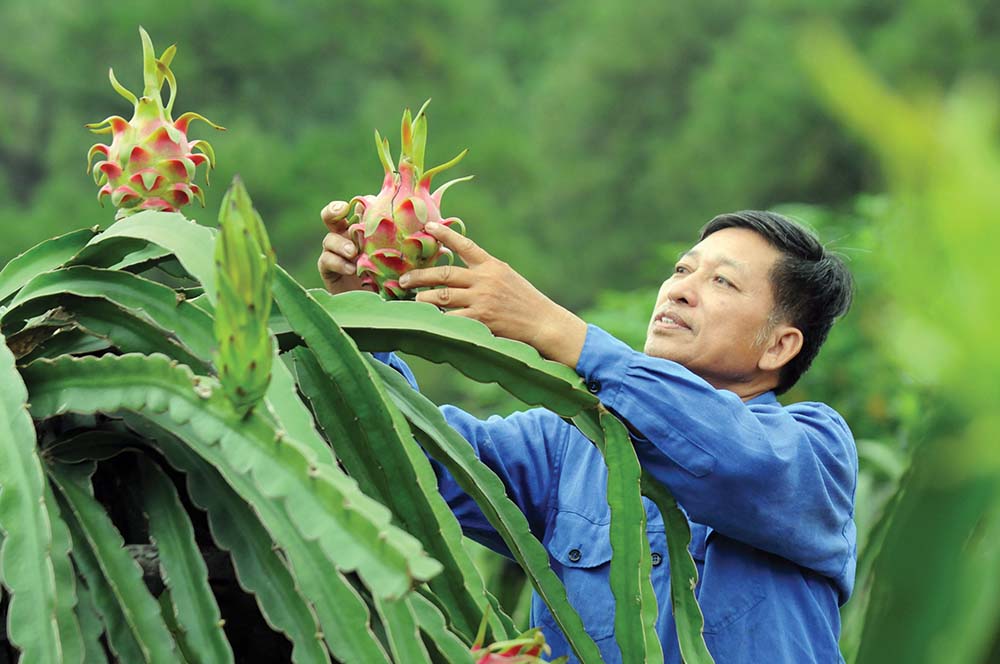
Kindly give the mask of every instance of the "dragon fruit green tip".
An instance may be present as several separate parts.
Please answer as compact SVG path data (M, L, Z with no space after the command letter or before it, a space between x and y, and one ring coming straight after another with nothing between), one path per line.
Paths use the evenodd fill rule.
M448 181L431 194L429 185L435 175L457 164L467 154L465 149L450 161L430 169L423 169L427 134L427 100L414 117L408 108L403 113L401 131L401 151L398 165L393 163L388 141L375 131L376 148L385 173L379 194L353 197L348 231L358 248L357 273L365 286L378 291L387 299L411 299L415 293L399 286L399 277L410 270L434 265L442 256L452 260L451 252L424 230L425 224L432 221L456 227L464 234L464 223L456 217L442 218L440 207L443 193L454 184L472 179L468 176Z
M225 130L197 113L188 112L173 121L172 112L177 90L177 81L170 67L177 48L171 44L157 59L149 34L140 26L143 54L143 94L138 97L118 82L113 71L109 70L110 83L117 93L133 104L135 113L130 121L115 115L85 127L98 134L112 134L111 145L96 143L88 152L88 172L93 168L95 183L99 186L98 199L102 205L106 195L117 209L116 218L121 218L142 210L175 211L197 198L204 207L204 193L194 181L197 166L207 163L209 170L215 166L214 150L206 140L188 140L187 133L191 121L200 120L219 130ZM168 103L163 103L161 92L164 82L170 85ZM97 154L104 158L94 163Z

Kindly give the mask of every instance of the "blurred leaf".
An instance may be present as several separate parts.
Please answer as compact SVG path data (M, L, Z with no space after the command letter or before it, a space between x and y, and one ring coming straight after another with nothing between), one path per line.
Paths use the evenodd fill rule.
M891 212L884 221L891 229L892 244L884 253L896 321L884 339L917 379L938 389L937 414L914 454L913 471L907 478L874 566L870 606L856 662L906 661L910 662L979 661L992 645L1000 620L1000 600L994 592L1000 561L1000 547L984 535L996 532L1000 503L1000 456L994 442L1000 434L1000 417L994 414L1000 399L1000 354L992 337L1000 304L1000 265L992 255L1000 242L1000 188L1000 149L996 133L998 110L996 87L977 80L966 80L944 99L926 96L913 100L893 91L876 78L840 34L825 26L812 26L801 36L800 53L819 90L836 113L874 148L884 164L892 190Z

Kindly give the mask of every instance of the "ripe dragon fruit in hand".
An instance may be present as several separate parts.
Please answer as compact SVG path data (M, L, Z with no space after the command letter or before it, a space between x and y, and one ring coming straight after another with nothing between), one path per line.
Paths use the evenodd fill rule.
M364 285L378 291L387 299L411 299L414 293L399 286L399 277L409 270L433 266L442 255L452 260L451 252L423 229L426 223L432 221L449 226L456 225L464 235L464 223L456 217L442 219L440 209L442 195L451 185L473 178L469 176L449 181L431 193L429 184L435 175L457 164L466 155L467 149L448 162L425 171L423 170L427 131L426 109L429 99L412 119L409 108L403 113L401 135L402 147L397 171L393 164L388 141L375 132L376 144L385 175L381 190L377 195L358 196L351 200L354 207L348 232L358 248L357 273Z
M204 195L200 187L193 182L198 164L208 163L208 168L214 168L214 152L206 140L189 141L186 134L191 120L202 120L218 130L224 130L197 113L187 112L174 121L171 116L177 89L176 80L169 66L176 52L175 46L169 46L157 59L149 35L140 27L143 52L143 95L138 98L118 82L113 72L109 69L109 77L114 90L134 104L134 115L130 122L119 116L111 116L99 123L85 125L96 134L113 134L112 145L94 144L88 154L88 172L95 156L103 155L105 159L93 164L94 181L101 186L97 199L103 204L103 198L108 195L117 209L116 220L146 209L174 211L197 198L204 207ZM165 80L170 86L169 102L164 106L160 92Z

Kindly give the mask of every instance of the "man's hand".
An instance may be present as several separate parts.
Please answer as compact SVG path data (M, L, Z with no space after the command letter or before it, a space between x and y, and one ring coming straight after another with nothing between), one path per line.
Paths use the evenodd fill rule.
M343 201L331 201L321 212L321 217L329 231L322 241L323 250L319 258L317 266L326 288L332 295L362 289L361 279L356 276L357 265L354 261L357 251L353 241L347 237L348 222L346 218L350 205Z
M424 229L463 260L468 267L446 266L413 270L402 276L401 284L404 288L441 287L417 293L416 300L434 304L449 310L448 314L473 318L486 324L495 335L522 341L535 347L543 356L575 368L584 344L587 328L585 322L544 295L507 264L491 256L471 240L444 226L431 222Z

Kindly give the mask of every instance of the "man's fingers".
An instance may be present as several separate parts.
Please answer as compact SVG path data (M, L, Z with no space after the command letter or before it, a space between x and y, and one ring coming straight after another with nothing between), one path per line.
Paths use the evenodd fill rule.
M357 253L356 247L352 241L348 240L342 235L331 232L324 237L322 244L324 250L333 253L346 259L353 259Z
M318 268L322 276L331 277L338 277L342 275L355 275L357 270L356 264L330 251L324 251L321 255L318 261Z
M452 265L412 270L401 276L400 285L408 289L423 287L450 286L457 288L469 288L473 283L473 278L470 270Z
M467 307L471 304L471 298L468 291L464 289L448 287L444 287L436 289L423 291L416 294L416 300L422 302L433 304L439 307L447 309L462 309L468 311Z
M430 222L425 225L424 230L433 236L457 255L468 265L472 266L482 263L491 258L489 254L470 239L442 224Z
M461 309L456 309L450 310L445 312L445 315L453 316L466 317L464 318L478 319L471 308L463 308Z
M346 218L350 208L350 204L344 201L332 201L322 209L320 214L321 218L330 231L336 233L343 233L347 228L349 224Z

